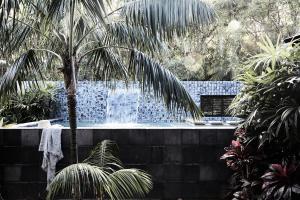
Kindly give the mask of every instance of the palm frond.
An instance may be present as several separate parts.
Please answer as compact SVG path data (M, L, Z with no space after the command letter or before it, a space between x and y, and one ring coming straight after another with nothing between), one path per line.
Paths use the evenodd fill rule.
M69 1L63 0L49 0L45 2L47 6L47 11L48 15L47 16L47 20L53 20L58 21L69 11L67 10L69 6L67 6Z
M8 55L11 55L14 51L18 50L30 35L32 29L28 26L24 26L23 24L17 23L16 22L13 26L11 22L2 33L2 31L1 30L0 37L0 42L1 46L0 48L2 52Z
M164 102L169 110L174 111L178 110L182 110L186 113L190 113L193 118L200 118L201 114L200 110L179 80L179 79L168 70L164 68L161 64L155 61L148 56L141 52L136 50L132 50L131 53L129 67L129 74L131 75L142 84L142 91L149 91L153 89L156 98L163 97Z
M260 48L262 52L252 57L249 66L253 67L256 70L260 71L265 70L268 68L270 68L274 70L277 64L281 61L287 58L290 54L289 50L289 46L291 46L291 44L287 45L288 46L280 44L280 37L278 37L277 42L275 45L268 36L264 36L266 37L263 37L261 42L257 43Z
M112 0L78 0L83 6L93 21L97 22L97 19L104 24L105 20L106 12L106 5L110 5L111 1Z
M28 87L38 87L39 85L38 81L43 79L43 75L42 75L40 66L35 53L33 50L29 50L29 51L21 55L7 71L0 80L0 100L3 100L8 97L11 93L15 92L19 89L24 87L25 83L26 85ZM23 81L29 80L30 78L30 81L26 82L26 83Z
M109 175L110 183L111 184L106 187L106 191L112 199L121 199L136 198L141 197L139 198L145 197L146 194L149 193L153 186L152 183L151 177L146 173L140 170L136 169L121 169Z
M16 14L18 11L20 7L20 5L19 7L20 1L18 0L1 0L0 3L0 30L5 27L10 17L13 17L11 18L15 19Z
M110 199L128 199L145 196L152 188L152 181L150 175L138 169L123 169L121 166L121 161L116 157L115 152L117 145L113 142L108 140L104 140L94 149L89 157L82 163L74 164L67 167L60 171L55 177L48 188L48 193L47 200L53 199L58 195L62 195L63 197L70 198L75 189L77 192L81 199L87 194L103 199L107 197ZM110 165L116 166L118 168L112 169Z
M107 31L106 40L113 44L122 45L126 45L132 48L135 48L144 50L148 51L152 53L157 52L164 48L164 45L162 41L161 41L156 37L155 37L147 31L145 31L145 28L140 26L133 26L129 24L127 24L123 22L118 22L114 23L111 23L107 25Z
M96 46L95 44L91 50L87 50L87 52L83 54L80 60L81 60L87 55L89 55L89 63L93 63L95 64L91 67L94 69L95 78L98 79L107 81L115 79L127 79L127 70L125 65L122 60L122 58L119 52L115 51L111 48L105 46L101 41L101 39L99 39L99 41Z
M122 168L123 165L119 158L117 157L118 149L117 145L115 142L108 140L104 140L95 147L92 151L88 158L83 161L85 163L87 163L101 167L108 167L111 165L115 166L119 168Z
M65 197L72 197L72 193L74 186L78 187L81 196L84 196L87 192L92 193L95 197L103 192L101 190L105 184L107 184L109 178L108 175L109 175L103 168L85 163L77 163L79 164L74 164L67 167L60 171L55 177L51 183L48 188L48 192L47 199L52 199L59 194Z
M178 35L184 35L192 27L202 27L210 24L214 22L216 16L214 10L206 3L200 0L163 0L165 1L157 0L134 0L126 2L122 9L122 13L125 17L127 22L134 25L138 25L149 28L152 34L156 36L158 32L162 37L167 38L171 38L175 33Z

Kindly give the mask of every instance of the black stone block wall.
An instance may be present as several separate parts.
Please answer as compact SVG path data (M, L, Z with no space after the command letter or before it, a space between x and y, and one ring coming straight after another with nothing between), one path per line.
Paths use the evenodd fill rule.
M105 139L110 139L116 141L119 147L121 160L129 167L144 169L153 176L154 184L154 189L149 195L148 199L170 199L204 200L221 199L228 186L228 180L230 173L223 162L219 161L219 157L222 155L224 147L230 143L234 129L186 129L182 130L174 129L106 129L83 129L78 131L79 159L82 160L86 158L93 146ZM5 200L9 200L26 199L31 200L44 199L45 195L45 189L46 173L41 170L40 166L42 162L42 153L37 151L42 130L36 129L0 129L0 192ZM62 136L64 159L59 162L57 169L61 169L68 164L69 156L69 130L64 129Z

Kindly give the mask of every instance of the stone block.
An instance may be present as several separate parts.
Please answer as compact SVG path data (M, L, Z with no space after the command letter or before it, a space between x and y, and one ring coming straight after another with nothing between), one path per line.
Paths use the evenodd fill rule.
M207 200L214 199L223 199L222 196L223 196L222 189L222 185L224 184L218 181L200 181L199 184L200 185L199 190L199 199Z
M199 136L199 144L202 145L216 145L217 143L217 130L209 129L205 130L207 129L201 129L203 130L198 130L200 131Z
M7 147L9 146L3 147L4 146L0 147L0 153L1 157L0 162L2 164L15 164L22 163L21 147L20 146L16 147L11 146Z
M199 174L200 170L199 169L199 165L197 164L193 165L183 165L182 167L183 181L186 182L195 182L199 181Z
M148 138L147 140L149 145L163 145L165 140L164 139L164 135L163 130L159 129L151 129L147 130L147 138Z
M4 180L9 182L13 182L20 181L21 179L21 167L19 166L6 166L4 169Z
M159 200L160 198L161 200L164 195L164 184L162 183L154 182L153 187L153 188L147 196L149 196L149 198L154 199L158 198L157 199Z
M43 152L39 152L37 148L35 147L23 147L21 153L21 158L18 162L18 163L23 164L39 164L39 166L42 162L43 156Z
M195 164L199 163L199 147L196 145L190 145L188 146L184 146L182 150L183 154L183 162L186 164Z
M151 150L149 147L145 146L120 146L120 157L123 162L129 164L143 164L150 163L151 154Z
M3 198L4 199L15 200L20 199L24 199L23 194L23 184L11 183L6 183L2 188L1 194Z
M93 145L93 130L91 129L81 129L77 130L77 145L80 146L89 146Z
M221 177L219 177L220 173L220 168L214 163L204 163L199 165L200 169L200 178L199 176L200 181L216 181L220 180Z
M199 183L183 183L182 186L182 195L184 198L185 199L195 199L199 200L200 195L199 188L200 187Z
M113 140L113 138L112 133L116 130L104 129L93 129L93 141L94 145L95 145L103 141L104 140Z
M71 146L70 145L70 136L71 132L70 134L70 129L63 129L61 135L62 148L67 147Z
M22 166L21 171L21 181L26 182L34 182L41 181L41 176L42 170L40 166L41 164L39 165L30 165ZM47 173L43 171L43 173L44 173L46 174ZM46 181L46 179L42 180L45 181Z
M199 146L198 154L198 158L199 162L211 162L215 161L215 162L219 161L220 156L219 155L217 151L217 147L215 146L205 146L201 145L203 146Z
M107 135L108 139L112 140L118 144L119 145L128 145L129 143L129 130L123 129L114 129L113 131L112 129L110 135ZM106 132L105 134L107 134Z
M90 155L92 148L90 145L89 147L85 146L84 147L82 146L80 147L78 147L78 158L79 162L82 162L84 160Z
M31 130L24 129L23 131L22 129L21 136L22 146L39 146L40 140L40 134L38 129L29 129Z
M167 145L180 145L182 142L181 134L181 130L169 129L163 131L164 133L164 138L165 142L163 142Z
M179 182L166 182L164 185L164 197L161 199L182 199L182 184Z
M195 145L199 144L199 135L198 130L183 130L182 133L182 144L186 145L195 144Z
M182 161L182 151L181 146L177 146L178 145L174 146L165 146L164 153L164 162L167 163L181 163Z
M3 145L6 146L20 146L21 144L21 130L19 129L7 129L4 131L3 138Z
M151 175L154 182L164 182L165 179L164 178L165 170L164 165L159 165L155 164L157 165L149 165L148 168L147 172ZM167 173L169 173L168 171Z
M0 127L0 146L3 146L4 144L4 129L1 129Z
M129 144L134 145L143 145L147 144L147 134L146 130L142 129L134 129L130 130L125 130L128 131L129 136L128 140Z
M152 146L151 149L151 160L150 162L155 164L159 164L163 163L164 157L164 147L160 146Z
M169 165L164 165L164 178L167 182L172 181L176 181L181 182L182 180L182 166L177 164L178 165L174 164L167 164Z
M219 145L223 145L225 146L230 145L232 138L233 140L234 130L230 129L221 129L217 131L217 142Z

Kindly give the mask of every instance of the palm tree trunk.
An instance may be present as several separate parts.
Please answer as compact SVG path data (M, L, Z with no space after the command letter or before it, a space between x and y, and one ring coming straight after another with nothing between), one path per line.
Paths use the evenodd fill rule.
M77 115L76 108L77 104L76 93L76 68L77 64L74 58L72 57L65 56L64 63L64 67L63 71L64 75L65 87L67 91L67 95L68 113L69 115L70 135L69 139L70 143L70 164L73 164L78 163L78 158L77 143L76 139L77 131ZM76 200L81 200L80 187L80 185L74 185L73 188L73 199Z
M67 101L69 118L70 132L70 139L69 137L70 145L70 164L74 164L77 163L77 145L76 138L77 120L76 105L77 107L76 90L76 81L75 70L72 70L76 67L72 66L73 64L72 59L67 56L65 56L64 63L64 70L63 68L65 86L67 93ZM74 65L76 65L75 62Z
M70 163L72 164L77 163L77 145L76 138L77 120L76 107L77 103L76 96L76 88L73 87L75 86L71 86L67 89L68 91L67 97L68 111L69 116L70 134Z

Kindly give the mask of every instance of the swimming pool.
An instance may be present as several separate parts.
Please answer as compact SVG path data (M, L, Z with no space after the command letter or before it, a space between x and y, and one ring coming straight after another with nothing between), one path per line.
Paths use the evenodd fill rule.
M231 121L225 122L227 121L203 121L200 123L196 123L196 124L189 122L173 122L165 123L167 122L151 123L107 123L103 122L85 121L81 121L77 122L77 127L80 128L85 128L90 129L88 128L119 129L149 129L153 128L168 129L183 129L181 128L195 129L199 128L208 129L221 127L226 128L233 128L237 126L237 122ZM69 122L58 119L53 119L55 120L49 120L51 123L51 125L60 125L64 128L69 128ZM29 123L19 124L15 127L24 128L31 128L38 127L38 122L31 122Z

